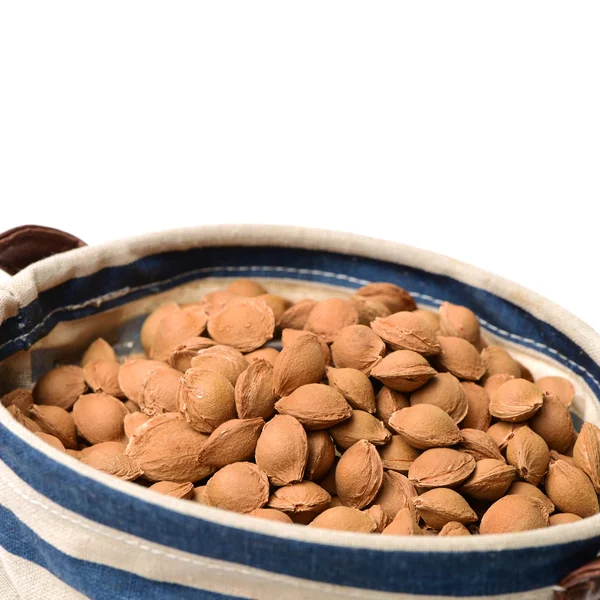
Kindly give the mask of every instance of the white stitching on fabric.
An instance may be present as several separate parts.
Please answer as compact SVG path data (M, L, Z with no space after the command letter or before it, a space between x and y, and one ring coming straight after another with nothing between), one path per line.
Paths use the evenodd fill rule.
M31 497L17 489L14 485L7 481L3 481L11 490L26 501L47 511L56 516L73 524L114 541L119 541L151 553L178 561L217 571L230 572L273 582L273 576L279 576L289 578L297 578L296 576L272 572L261 573L259 567L254 571L242 566L214 565L207 561L213 560L218 561L224 559L212 559L208 558L204 561L191 559L148 546L133 539L128 539L123 536L116 536L103 531L99 527L94 527L78 519L74 519ZM301 589L305 588L322 590L324 586L337 586L337 584L330 584L303 579L302 582L294 581L277 582L279 584L292 585ZM351 596L364 599L371 590L358 591L345 588L343 592L345 596Z
M261 271L291 273L320 276L349 282L360 285L368 285L370 281L336 273L318 270L278 266L269 266L251 265L243 266L207 267L186 272L171 278L131 288L127 287L98 297L77 305L72 305L56 309L50 313L28 333L13 339L0 346L0 350L11 343L25 339L45 324L48 319L55 314L63 311L67 312L95 304L100 305L102 301L112 299L122 295L168 283L195 274L217 272L228 272L232 273ZM546 345L504 330L480 318L480 323L486 328L502 336L528 344L547 351L556 356L585 374L600 388L600 382L586 368L573 361L558 351ZM415 292L408 292L412 295L423 300L440 306L443 301L426 294Z

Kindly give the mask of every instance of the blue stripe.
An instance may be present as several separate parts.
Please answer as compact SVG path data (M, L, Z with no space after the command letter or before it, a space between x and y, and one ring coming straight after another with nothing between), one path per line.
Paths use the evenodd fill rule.
M163 600L167 599L180 600L235 600L237 597L192 588L175 584L153 581L122 570L74 558L61 552L46 542L33 531L16 518L12 512L0 505L0 545L10 553L33 562L49 571L74 589L94 600ZM36 600L44 600L41 595Z
M517 306L486 291L457 281L451 278L398 264L328 252L289 248L257 247L222 247L218 248L199 248L153 255L124 266L106 268L86 277L76 278L43 293L16 316L5 321L0 327L0 360L30 346L49 332L58 322L76 319L107 310L139 298L208 276L237 276L241 274L227 270L236 267L266 266L271 268L282 267L283 271L264 270L256 269L250 273L256 276L281 277L338 284L353 288L360 287L360 282L338 279L322 273L333 273L359 280L394 282L418 294L446 300L470 307L480 318L492 325L531 340L518 342L523 345L532 347L572 368L569 359L583 367L574 371L583 376L596 394L600 395L600 367L570 339L550 325L536 318ZM61 309L67 305L80 305L100 296L120 291L119 297L67 311ZM300 273L284 271L291 268L312 271ZM208 273L202 269L215 269Z
M600 547L600 538L538 548L493 552L390 552L323 545L283 539L228 527L178 514L163 508L138 500L80 476L43 455L12 434L5 427L0 427L0 458L20 477L35 489L55 502L92 520L145 539L195 554L301 578L367 589L429 595L442 594L460 596L486 595L519 592L555 584L569 572L593 558ZM61 577L63 573L50 564L48 568ZM50 513L49 520L58 518Z

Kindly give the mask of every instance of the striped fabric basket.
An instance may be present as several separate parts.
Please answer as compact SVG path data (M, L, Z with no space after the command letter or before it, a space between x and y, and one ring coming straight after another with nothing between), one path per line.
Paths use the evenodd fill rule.
M558 585L568 574L595 559L600 548L600 514L573 524L517 534L471 537L395 537L325 531L261 520L154 494L142 487L103 474L48 446L21 426L0 405L0 599L66 599L87 597L100 599L273 598L407 599L472 597L528 599L567 597ZM145 314L167 300L190 301L240 275L259 279L270 291L295 299L347 294L370 281L390 281L405 287L425 307L436 307L443 299L470 307L480 318L488 342L504 345L537 376L552 374L567 375L576 385L575 418L600 423L600 335L558 306L517 285L451 259L395 243L317 230L254 226L222 226L176 230L93 247L78 248L34 263L0 287L0 394L18 386L27 386L57 361L68 361L101 334L127 355L140 345L136 333ZM593 588L598 567L593 564L571 578Z

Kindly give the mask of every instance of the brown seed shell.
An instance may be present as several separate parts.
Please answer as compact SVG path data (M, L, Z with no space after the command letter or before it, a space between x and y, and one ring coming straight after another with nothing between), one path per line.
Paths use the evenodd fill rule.
M93 445L82 449L80 453L80 457L81 461L94 467L99 468L96 464L96 461L101 462L105 462L114 458L119 454L125 453L126 445L123 441L111 441Z
M8 413L21 425L33 433L42 432L42 428L33 420L26 416L16 405L12 405L7 408Z
M542 502L534 498L521 495L512 495L499 498L486 512L481 521L480 534L510 533L548 527L548 514Z
M409 399L401 393L384 386L383 386L376 396L376 409L375 414L377 418L384 422L387 428L390 417L394 412L403 408L407 408L410 404Z
M476 522L478 518L476 514L471 508L464 498L454 490L447 488L434 488L422 494L413 501L418 513L423 519L428 526L438 531L442 529L448 522L455 521L464 524Z
M550 455L551 455L551 459L558 460L562 460L574 467L577 467L575 460L572 456L568 456L555 452L557 451L551 450Z
M206 485L201 485L203 486L198 486L194 487L193 493L191 499L196 502L205 505L209 505L207 496L206 495Z
M302 480L304 474L308 456L308 446L307 435L300 422L293 417L284 415L276 415L265 425L256 445L256 463L267 475L272 485L282 486Z
M84 368L88 363L98 361L110 361L118 363L119 360L112 346L102 338L98 338L93 342L89 346L84 353L80 362L82 368Z
M232 419L218 426L211 434L199 451L198 458L201 463L217 468L221 468L231 463L253 460L258 440L264 425L264 421L261 417L251 419Z
M314 512L319 513L327 509L331 500L330 494L314 482L308 481L303 481L287 485L276 489L269 499L268 503L268 507L277 509L287 513L307 513Z
M325 361L319 341L315 337L306 335L300 337L288 346L284 347L275 362L273 373L273 392L277 397L287 396L303 385L321 382L325 375Z
M379 380L386 386L396 391L405 392L411 392L419 388L429 381L437 372L432 368L424 357L417 353L409 350L399 350L389 354L374 367L371 371L371 376Z
M124 364L120 367L118 378L118 383L126 398L138 404L141 390L148 373L151 369L161 368L165 366L164 362L142 359L130 359L126 360Z
M416 302L410 294L402 288L394 284L386 282L374 282L366 285L360 288L355 292L355 296L359 296L382 303L393 313L404 311L414 311L417 307Z
M130 413L141 412L138 404L130 400L127 400L123 402L124 405Z
M540 409L543 404L543 393L537 386L523 379L518 378L508 381L501 385L495 393L491 395L490 406L490 411L491 415L505 421L514 422L522 422L528 420Z
M6 408L13 406L19 409L22 413L27 414L34 403L33 395L29 390L18 388L6 394L0 398L0 404Z
M453 420L457 424L465 418L468 410L468 404L465 392L457 378L453 375L449 373L438 373L427 382L424 386L412 393L410 400L411 406L422 404L429 404L437 406L446 412Z
M304 326L305 330L311 331L322 337L327 343L331 343L340 332L344 328L358 323L359 317L357 310L351 301L340 298L328 298L317 303L310 312Z
M583 471L570 465L564 460L553 460L550 464L545 482L546 494L560 512L572 513L584 518L595 514L599 512L598 497L592 483Z
M424 319L435 332L436 330L436 334L440 334L440 317L439 313L433 311L428 309L418 309L413 311L417 315Z
M522 363L518 361L517 362L521 370L521 374L520 377L532 383L534 383L534 378L530 370Z
M442 336L458 337L466 340L476 347L478 346L480 339L480 327L479 322L475 314L468 308L464 306L456 305L447 302L443 302L440 308L440 332Z
M460 488L460 492L478 500L490 501L492 502L497 500L504 495L512 483L516 473L515 467L507 465L504 460L488 459L482 459L476 463L475 469L471 475L463 484Z
M577 467L583 471L590 479L597 493L600 493L600 429L591 423L585 422L582 427L573 449L573 458Z
M545 441L528 427L526 426L518 430L508 444L506 453L508 465L509 464L517 468L518 473L521 478L536 486L540 483L547 471L550 460L550 451Z
M138 403L140 410L149 416L169 412L174 412L178 410L177 397L177 391L182 374L181 372L173 368L164 365L150 370L146 375L138 397Z
M438 340L441 350L435 360L441 371L448 371L461 380L477 381L482 377L485 372L485 366L477 349L468 341L459 337L452 337L438 336Z
M515 379L515 377L511 375L505 374L496 374L484 380L483 387L490 399L502 385L508 381Z
M438 535L441 536L469 536L471 535L470 531L461 523L452 521L447 523L440 531Z
M408 478L417 488L426 489L438 487L456 487L469 478L477 466L475 460L470 454L449 448L431 448L422 453L412 464L408 472Z
M473 429L463 429L461 432L461 441L459 449L473 456L476 461L484 459L494 459L504 461L504 459L497 444L491 436L481 430Z
M282 348L286 348L296 342L300 337L308 336L318 341L320 345L325 363L327 365L331 364L331 353L328 345L322 337L310 331L302 330L284 329L281 334L281 342Z
M183 373L191 367L191 361L200 351L217 345L215 341L205 337L192 337L174 348L167 362L173 368Z
M550 516L549 521L550 526L573 523L582 520L582 517L579 516L572 513L557 513Z
M302 299L295 303L284 312L280 320L280 329L287 329L302 330L304 327L310 313L317 303L315 300L309 299Z
M331 352L334 365L339 368L354 368L368 376L374 367L380 362L385 353L385 344L377 334L369 327L362 325L352 325L341 330L334 340L331 346Z
M489 397L484 388L473 382L461 382L462 387L467 401L468 408L466 416L461 422L460 427L487 431L491 422L491 416L489 412Z
M216 472L206 485L206 496L210 506L229 510L240 513L249 513L256 509L263 507L269 499L269 483L266 475L257 465L247 462L237 462L226 466Z
M275 318L272 310L262 298L236 298L227 303L225 307L220 311L211 315L208 321L208 332L211 337L220 344L231 346L242 352L250 352L260 347L273 337L275 326Z
M335 448L333 442L327 431L312 431L307 433L308 451L308 455L304 477L309 480L317 482L324 477L325 477L334 464L335 456Z
M137 463L133 459L122 453L115 456L112 460L104 464L100 470L106 473L117 477L126 481L133 481L144 474Z
M134 480L143 475L143 472L136 461L124 454L125 446L122 442L104 442L92 446L81 451L79 455L81 462L104 472L118 477L123 480L130 481Z
M66 410L71 408L80 395L84 394L87 388L83 371L80 367L72 365L63 365L55 368L49 371L38 380L33 390L33 397L37 405L46 405L57 406Z
M374 505L362 511L363 512L370 515L375 521L376 525L376 530L374 531L381 533L387 526L392 520L382 507L379 505ZM333 498L329 508L333 508Z
M349 418L352 413L352 409L340 393L328 386L321 384L308 384L300 387L291 394L280 399L274 406L279 413L295 417L308 430L326 429Z
M30 409L29 416L40 428L43 432L54 436L59 439L66 449L77 449L77 432L73 416L61 407L53 405L41 406L35 405Z
M129 439L137 429L140 426L147 421L151 417L141 412L135 412L133 413L128 413L124 418L123 424L125 436Z
M382 531L382 535L423 535L423 530L418 525L414 517L407 508L400 510L390 524Z
M337 490L335 480L335 474L337 466L339 459L336 455L332 466L324 477L316 482L332 496L337 496Z
M206 328L208 317L202 310L183 309L179 307L176 309L171 309L168 313L157 325L152 340L150 348L150 358L154 360L167 361L175 349L192 337L198 337Z
M149 314L142 325L140 333L140 340L145 353L149 357L154 337L159 325L167 316L180 310L180 307L174 302L170 302L161 305Z
M535 498L539 500L544 504L546 511L550 514L554 512L555 508L554 504L551 501L539 488L529 483L522 481L515 481L506 493L506 495L522 495Z
M229 302L240 299L241 295L227 290L217 290L204 295L202 299L195 305L200 308L210 317L225 308Z
M330 503L329 508L333 508L337 506L343 506L341 499L337 496L332 496L332 499Z
M87 385L95 392L102 392L122 399L124 396L118 382L120 367L120 363L110 360L100 360L98 361L88 361L83 368L84 376Z
M207 440L208 436L198 432L190 427L181 414L177 413L165 413L151 418L137 429L134 433L126 447L125 454L135 460L150 481L157 481L196 482L210 475L215 469L202 464L198 460L198 452Z
M543 393L543 405L529 421L528 425L532 430L543 438L551 449L561 452L566 452L571 445L574 431L571 418L567 407L552 393Z
M124 435L124 419L129 413L121 401L114 397L103 393L81 395L73 407L73 418L78 434L92 444L123 439Z
M521 369L517 361L513 359L511 355L503 348L499 346L488 346L482 350L481 355L485 368L485 374L484 378L487 379L494 375L501 374L505 374L517 378L521 378Z
M221 424L236 417L234 389L228 379L218 373L192 368L187 371L180 380L177 391L177 402L179 410L185 417L186 421L196 430L203 433L210 433Z
M258 281L246 278L239 278L233 280L225 290L231 293L246 297L255 297L267 293L267 290Z
M267 508L258 508L249 513L250 515L255 517L283 523L292 524L293 522L291 518L283 512L275 509Z
M378 449L381 457L384 469L392 470L407 473L414 460L420 455L420 451L411 446L399 435L393 435L390 442Z
M376 408L375 394L370 379L363 373L356 369L327 367L326 372L329 385L341 393L352 408L362 410L370 413L374 413Z
M273 366L263 359L259 359L252 362L248 368L240 374L235 385L235 401L237 413L240 418L252 418L261 417L268 420L275 412L275 405L276 397L273 392Z
M243 371L247 369L248 365L243 355L237 350L228 346L220 345L216 345L202 350L191 360L192 369L199 369L214 372L223 376L229 380L233 387L236 385L237 380Z
M441 350L436 333L422 316L406 311L393 313L388 317L375 319L371 324L371 328L394 350L410 350L423 355L437 355Z
M281 319L284 314L293 304L290 300L281 296L273 294L263 294L257 297L262 299L271 309L273 311L276 327L280 327Z
M535 384L544 392L549 392L555 394L558 398L565 406L570 407L574 401L575 391L573 384L565 378L558 376L548 376L538 379Z
M416 511L414 507L414 501L417 496L417 492L414 486L408 478L398 472L392 471L385 471L383 474L382 484L378 493L372 503L381 506L385 512L391 519L395 518L399 511L407 508L412 516L413 520L417 521Z
M255 362L261 360L265 360L272 368L274 365L276 360L280 353L280 351L275 348L271 347L263 347L258 349L244 355L244 357L248 364L250 365Z
M386 317L392 314L393 311L390 310L386 304L375 298L355 294L349 298L349 299L358 311L359 317L358 323L362 325L369 325L375 318L382 317Z
M391 434L389 430L385 428L384 424L369 413L361 410L353 410L350 418L330 428L329 432L334 441L338 449L346 449L360 440L366 440L377 446L388 444L391 438Z
M192 483L188 482L180 482L163 481L152 484L148 489L171 497L182 499L191 499L194 494L194 487Z
M461 441L460 431L450 416L437 406L426 404L419 404L393 413L389 421L390 427L402 436L408 444L419 449L426 449L434 447L442 447L455 445Z
M500 421L491 425L487 432L488 435L496 444L502 451L508 444L518 430L526 425L523 423L512 423Z
M34 435L48 444L61 451L66 452L65 448L61 441L55 436L42 432L35 432Z
M359 510L354 508L343 506L329 508L316 517L308 526L331 530L347 531L361 533L372 533L377 531L377 523L371 514Z
M371 503L377 494L382 484L383 478L383 466L379 455L374 445L362 439L349 448L342 456L336 468L335 479L337 494L345 505L360 509Z
M378 301L359 296L354 296L350 298L350 300L358 311L359 318L357 323L369 326L371 322L377 318L383 318L389 316L391 312L386 305Z

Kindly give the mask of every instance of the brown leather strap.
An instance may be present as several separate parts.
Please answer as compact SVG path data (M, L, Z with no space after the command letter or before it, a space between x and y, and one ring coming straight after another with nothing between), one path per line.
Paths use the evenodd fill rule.
M0 268L12 276L29 265L46 257L86 245L83 241L76 237L57 229L34 225L26 225L9 230L0 235Z
M561 581L555 592L555 600L596 600L600 599L600 558L582 567L571 573Z

